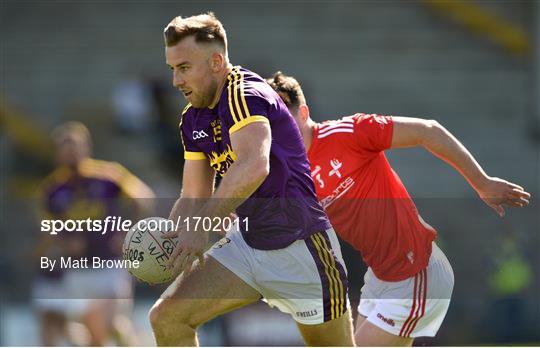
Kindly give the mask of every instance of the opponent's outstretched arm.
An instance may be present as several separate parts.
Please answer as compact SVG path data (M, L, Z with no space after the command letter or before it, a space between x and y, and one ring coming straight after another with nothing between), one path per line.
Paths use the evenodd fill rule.
M422 146L441 159L453 166L469 183L477 192L483 201L501 216L505 213L503 206L523 207L529 203L530 195L521 186L496 177L488 176L469 151L451 133L435 120L403 117L393 117L393 134L391 148L398 148Z

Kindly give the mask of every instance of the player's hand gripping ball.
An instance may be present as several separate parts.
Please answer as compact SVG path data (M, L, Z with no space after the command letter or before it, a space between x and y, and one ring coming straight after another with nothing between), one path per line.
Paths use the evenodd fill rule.
M151 217L140 221L131 228L126 235L123 246L123 256L125 260L131 261L128 270L133 276L142 281L151 284L158 284L172 281L175 278L171 268L168 270L166 266L170 256L178 242L178 237L162 239L161 234L168 232L172 229L172 221L159 217ZM138 267L136 267L137 263L133 261L138 261Z

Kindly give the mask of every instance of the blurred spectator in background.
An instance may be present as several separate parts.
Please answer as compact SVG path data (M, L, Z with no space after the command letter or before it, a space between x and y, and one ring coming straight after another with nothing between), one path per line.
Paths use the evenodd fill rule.
M148 85L150 89L152 102L156 115L156 143L159 147L165 164L174 174L178 173L183 166L183 155L178 152L183 150L179 138L179 121L182 108L178 108L176 98L173 100L174 107L171 106L171 96L168 87L160 78L148 78Z
M500 246L496 251L498 253L494 256L495 266L490 276L490 287L494 300L489 318L493 321L494 337L499 336L501 342L519 342L526 338L524 334L527 323L525 292L532 283L533 277L533 273L531 267L523 255L521 249L514 233L512 230L507 230Z
M147 74L140 74L139 76L131 77L119 83L113 91L112 100L116 126L121 133L128 134L149 133L153 135L149 140L161 154L163 162L170 171L176 175L183 164L183 156L177 152L183 150L179 140L179 116L184 107L178 108L176 95L171 95L165 82L158 77Z
M146 131L152 123L152 115L154 112L152 96L152 92L149 85L143 78L133 77L120 82L114 89L112 96L113 107L116 119L116 124L120 131L127 133L138 133Z
M42 218L62 220L104 220L107 216L129 218L151 211L154 195L149 187L118 163L95 160L90 157L92 145L89 130L80 122L68 122L55 129L52 135L56 146L58 166L47 178L41 187ZM119 345L133 345L135 337L129 313L132 305L133 286L129 274L122 268L99 269L74 267L55 272L42 269L34 284L35 306L41 318L42 345L54 345L58 336L64 333L66 315L81 321L88 332L88 341L83 345L104 346L112 336ZM37 251L39 256L85 258L99 257L103 260L120 259L124 235L119 229L104 233L84 230L43 236ZM57 306L60 300L62 307Z

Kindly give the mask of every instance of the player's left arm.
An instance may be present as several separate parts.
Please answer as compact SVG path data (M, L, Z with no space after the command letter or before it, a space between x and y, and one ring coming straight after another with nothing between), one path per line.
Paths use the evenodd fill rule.
M439 158L453 166L469 183L477 192L483 201L501 216L505 215L503 205L518 207L522 207L529 204L530 194L525 191L523 187L499 178L488 176L466 147L444 127L436 121L416 118L400 117L393 117L393 131L391 148L400 148L422 146Z
M269 164L271 141L271 130L269 122L258 122L250 123L234 132L230 134L231 144L237 158L228 170L214 194L203 209L205 216L226 216L233 211L249 197L255 192L269 174Z

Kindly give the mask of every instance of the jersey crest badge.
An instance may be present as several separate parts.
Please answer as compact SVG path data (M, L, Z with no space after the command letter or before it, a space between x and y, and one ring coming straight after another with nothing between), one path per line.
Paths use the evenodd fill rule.
M339 171L340 168L341 170L342 164L338 159L333 159L330 161L330 165L331 165L333 169L329 172L329 176L333 176L334 174L339 178L341 178L341 174Z

